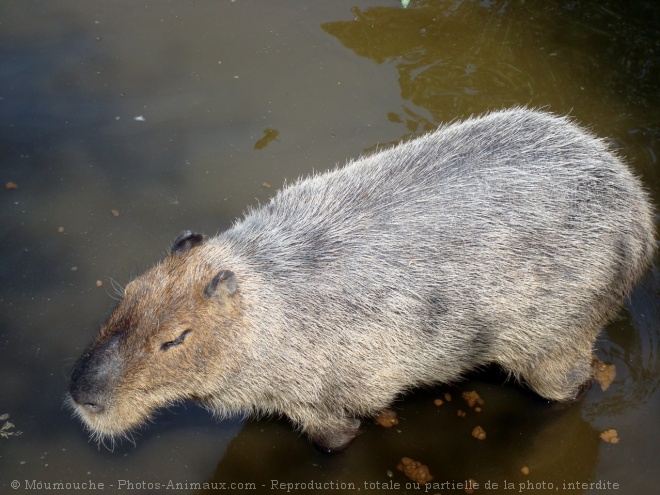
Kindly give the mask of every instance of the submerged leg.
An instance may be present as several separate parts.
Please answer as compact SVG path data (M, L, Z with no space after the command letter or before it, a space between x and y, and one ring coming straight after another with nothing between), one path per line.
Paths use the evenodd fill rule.
M346 418L342 420L334 418L326 423L310 425L303 425L303 430L318 449L323 452L328 453L343 451L359 432L360 422L357 418Z
M520 371L519 375L529 387L544 398L555 401L569 401L577 399L590 388L592 377L592 351L590 347L588 350L564 349L551 353L536 361L534 365Z

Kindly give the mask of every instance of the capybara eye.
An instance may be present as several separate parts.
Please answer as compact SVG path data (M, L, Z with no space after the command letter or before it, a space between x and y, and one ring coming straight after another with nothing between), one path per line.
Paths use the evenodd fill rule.
M165 351L169 349L182 343L185 339L188 334L192 332L192 330L188 329L181 333L181 335L174 340L166 342L161 345L161 351Z

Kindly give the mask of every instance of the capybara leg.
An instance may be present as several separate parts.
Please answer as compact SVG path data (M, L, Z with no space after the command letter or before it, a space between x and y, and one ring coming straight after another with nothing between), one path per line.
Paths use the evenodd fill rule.
M521 373L521 377L527 385L544 398L555 401L571 401L577 399L589 389L592 377L591 356L591 349L585 352L568 352L564 349L560 352L555 353L543 358L533 366Z
M357 418L347 418L342 425L324 426L318 428L314 427L304 427L305 432L309 437L317 449L325 453L332 453L344 450L359 432L360 422ZM331 423L337 423L336 420Z

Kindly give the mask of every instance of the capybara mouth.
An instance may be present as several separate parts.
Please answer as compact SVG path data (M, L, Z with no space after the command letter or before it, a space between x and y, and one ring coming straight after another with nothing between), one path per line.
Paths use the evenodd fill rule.
M132 432L139 428L150 417L150 413L144 414L138 414L135 408L127 408L123 414L116 412L113 407L103 406L92 403L81 403L75 400L70 392L64 402L71 408L75 416L80 419L91 435L92 439L101 444L108 442L113 446L117 440L126 439L132 442Z
M109 440L113 446L117 439L132 439L131 431L137 429L151 417L152 412L156 407L148 402L147 398L137 392L123 391L118 379L122 371L122 366L115 357L116 339L110 339L110 341L83 354L72 372L65 401L91 434L93 439L101 443Z

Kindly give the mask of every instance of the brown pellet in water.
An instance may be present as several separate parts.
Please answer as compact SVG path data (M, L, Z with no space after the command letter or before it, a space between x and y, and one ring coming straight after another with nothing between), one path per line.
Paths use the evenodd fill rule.
M396 412L392 410L384 410L374 419L375 423L380 425L386 428L390 428L391 427L399 424L399 420L398 420Z
M487 436L485 430L480 426L478 426L473 429L472 434L473 437L479 440L485 440Z
M462 393L462 398L467 402L469 407L473 408L477 405L484 405L484 401L479 395L476 391L467 391Z
M617 430L613 428L611 428L600 433L600 437L604 442L615 444L619 442L619 439Z
M615 378L616 376L616 369L615 365L603 362L594 357L592 363L593 376L596 381L600 384L602 391L606 391Z
M397 469L403 473L414 482L422 484L426 483L432 480L433 478L429 471L428 467L420 462L407 457L403 457L397 467Z

